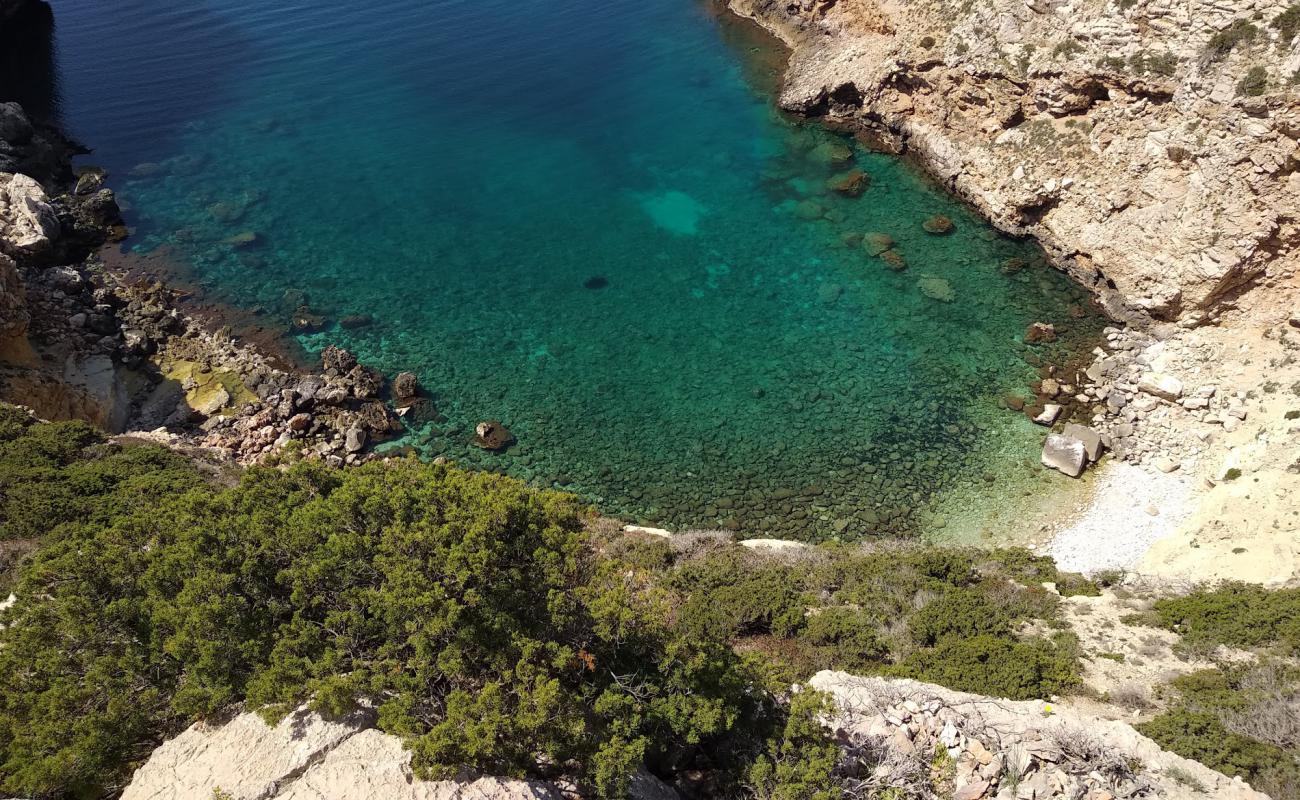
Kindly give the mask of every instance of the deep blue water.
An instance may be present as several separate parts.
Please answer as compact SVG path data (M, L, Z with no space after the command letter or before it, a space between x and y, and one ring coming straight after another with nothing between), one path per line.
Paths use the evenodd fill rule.
M354 314L373 314L374 325L298 336L309 354L335 342L391 374L410 368L433 394L444 419L403 439L424 452L574 490L609 511L675 526L733 525L790 536L854 535L983 513L963 490L993 474L1021 494L1043 432L994 402L1036 377L1020 339L1031 321L1051 321L1064 333L1062 349L1089 347L1100 319L1079 313L1085 296L1044 265L1033 246L1002 238L896 158L866 152L849 140L782 117L762 81L772 62L755 33L699 0L398 0L376 4L239 0L56 0L60 116L111 174L134 228L130 249L168 253L211 298L256 311L284 326L301 306L332 321ZM506 454L487 454L468 444L473 425L500 418L520 441ZM860 244L870 232L888 234L907 268L897 272ZM872 186L857 199L827 189L853 167L868 172ZM948 236L926 234L921 221L938 212L956 221ZM255 232L255 246L236 246L231 237ZM988 508L1013 489L989 487ZM1020 272L1002 268L1010 258L1030 263Z

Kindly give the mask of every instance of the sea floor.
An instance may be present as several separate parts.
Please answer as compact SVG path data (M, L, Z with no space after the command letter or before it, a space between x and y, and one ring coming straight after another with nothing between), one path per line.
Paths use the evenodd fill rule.
M82 117L85 130L113 129L96 159L109 166L134 228L129 249L179 262L203 300L227 303L289 328L308 354L339 344L390 375L413 370L439 410L388 447L404 447L576 492L607 512L666 527L742 527L757 534L808 539L979 527L1018 499L1052 490L1036 461L1044 430L997 404L1006 393L1025 394L1041 368L1092 348L1103 323L1083 291L1048 266L1035 246L1003 237L899 158L866 151L850 138L780 114L753 73L771 57L692 0L660 4L577 0L557 6L497 2L397 3L383 21L350 3L272 13L249 0L224 0L206 5L245 54L213 105L173 115L160 150L122 134L135 118ZM488 453L470 442L476 422L499 419L518 440L504 452ZM167 52L169 76L201 69L208 42L185 54ZM1052 322L1060 338L1049 345L1025 345L1024 331L1032 322ZM73 2L65 24L99 13Z

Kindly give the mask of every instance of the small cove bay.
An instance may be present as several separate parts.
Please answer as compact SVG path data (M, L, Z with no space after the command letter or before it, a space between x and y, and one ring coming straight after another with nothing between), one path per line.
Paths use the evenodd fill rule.
M205 299L251 310L285 329L296 315L320 322L292 334L309 355L338 344L387 374L416 372L439 412L389 444L573 491L606 512L665 527L729 527L775 537L822 539L979 525L1054 484L1036 465L1044 429L997 404L1008 393L1026 397L1041 368L1092 348L1103 323L1083 291L1046 265L1036 246L1002 237L904 162L777 112L767 81L768 47L745 25L696 0L658 2L399 0L376 6L332 1L270 5L244 0L129 1L109 9L88 0L65 0L58 9L59 115L74 134L97 148L89 161L108 169L134 227L127 249L176 261ZM494 454L471 444L475 424L500 419L518 442ZM1054 324L1057 341L1026 346L1025 330L1034 321Z

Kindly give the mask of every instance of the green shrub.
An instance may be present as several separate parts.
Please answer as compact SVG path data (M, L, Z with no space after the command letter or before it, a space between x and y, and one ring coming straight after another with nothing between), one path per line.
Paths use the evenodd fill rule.
M1171 685L1177 696L1169 710L1137 728L1163 747L1230 775L1242 775L1257 789L1276 797L1293 797L1295 787L1300 785L1300 752L1290 730L1294 730L1293 709L1300 686L1300 674L1296 667L1285 664L1241 664L1221 669L1204 670L1179 677ZM1271 735L1276 741L1263 740Z
M1136 726L1138 730L1164 748L1229 775L1252 776L1287 758L1286 754L1279 748L1229 732L1223 726L1217 715L1207 712L1197 712L1181 708L1158 716L1150 721Z
M1207 52L1213 58L1219 58L1225 56L1233 50L1254 40L1259 32L1258 28L1246 19L1236 19L1226 28L1214 34L1207 44Z
M1267 91L1268 79L1267 72L1264 67L1256 65L1249 70L1238 83L1236 88L1239 95L1254 97L1262 96Z
M582 532L582 508L568 495L534 491L511 479L407 461L339 471L304 462L287 470L251 469L230 489L199 486L146 503L123 503L100 523L64 523L22 569L17 603L0 621L0 788L23 795L97 795L118 785L164 735L243 699L273 719L306 702L326 712L344 712L362 697L377 702L380 728L404 738L421 777L449 776L463 769L510 775L569 776L598 797L624 797L630 772L644 761L660 771L689 767L695 754L707 753L710 770L742 778L771 731L785 724L754 661L738 657L725 642L674 626L666 592L634 577L626 562L595 557Z
M1189 644L1215 645L1220 644L1238 647L1263 647L1277 644L1290 651L1300 649L1300 589L1269 590L1254 584L1227 582L1214 589L1202 589L1181 597L1163 599L1156 602L1153 609L1157 625L1180 633Z
M1300 31L1300 3L1293 3L1271 21L1270 26L1278 30L1280 44L1286 46L1292 43Z
M862 612L842 607L836 607L823 610L809 618L802 637L812 644L826 649L825 656L832 667L849 670L862 669L886 659L889 654L889 648L881 639L870 617Z
M1153 74L1165 77L1172 77L1176 72L1178 64L1177 56L1169 52L1151 54L1141 51L1130 56L1129 63L1134 71L1141 74Z
M833 709L828 696L807 689L793 696L787 722L782 730L770 740L763 756L757 759L747 776L747 782L756 800L837 800L844 795L841 786L831 778L840 754L838 746L826 739L820 720Z
M932 646L948 637L969 638L981 635L1005 636L1011 629L1011 621L1007 614L983 594L969 590L954 590L931 602L913 614L909 621L909 628L913 639L918 645Z
M1084 52L1084 46L1075 39L1069 38L1059 42L1053 47L1052 56L1058 58L1062 57L1069 58Z
M908 658L895 673L959 690L1015 699L1032 699L1050 697L1078 684L1078 668L1075 656L1042 639L1020 641L984 634L969 639L945 638L934 648L919 650Z

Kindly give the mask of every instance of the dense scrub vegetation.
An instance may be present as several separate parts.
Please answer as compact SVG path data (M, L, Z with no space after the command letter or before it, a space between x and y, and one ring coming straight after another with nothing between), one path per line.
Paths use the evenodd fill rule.
M1177 678L1165 691L1171 701L1166 711L1138 728L1166 748L1230 775L1242 775L1256 788L1275 797L1300 797L1300 669L1281 659L1300 653L1300 589L1269 590L1254 584L1227 582L1211 587L1203 587L1184 595L1157 600L1150 613L1135 620L1180 633L1182 646L1195 652L1210 654L1220 645L1256 651L1262 658L1250 663L1235 663Z
M1189 646L1225 645L1242 648L1277 647L1286 655L1300 652L1300 589L1269 590L1257 585L1237 582L1226 582L1216 587L1199 589L1185 595L1156 601L1150 622L1178 633Z
M1170 709L1137 728L1165 748L1229 775L1241 775L1255 788L1277 798L1300 797L1300 669L1290 664L1266 662L1259 664L1240 664L1198 672L1175 679L1166 692L1173 695Z
M836 797L836 750L814 719L824 701L811 692L782 704L777 689L821 666L911 675L963 688L1021 697L1052 693L1073 683L1076 663L1071 648L1016 634L1027 621L1055 619L1055 597L1034 584L1059 577L1049 561L1013 550L975 566L975 551L817 549L796 560L763 556L704 534L677 542L600 534L588 511L567 495L532 490L511 479L407 461L340 471L310 464L248 470L235 480L213 481L184 458L158 447L114 445L80 423L34 424L19 412L0 408L0 502L5 540L43 543L11 570L16 602L0 619L0 788L33 797L96 796L120 786L160 739L243 700L273 720L303 703L337 714L364 700L378 704L379 726L406 739L422 776L445 776L465 767L498 774L566 775L599 796L621 797L630 773L643 763L666 777L688 770L707 776L711 790L760 797Z
M742 650L756 652L783 666L787 680L799 680L819 669L830 668L911 677L960 689L1019 699L1051 696L1074 686L1078 678L1077 653L1072 636L1059 630L1050 638L1022 634L1022 628L1034 621L1058 624L1057 597L1037 584L1058 578L1069 587L1071 579L1057 573L1050 559L1034 557L1022 549L982 552L978 550L889 546L873 550L856 547L829 547L778 556L755 553L706 536L695 539L619 541L625 555L650 570L653 582L672 588L683 600L680 612L685 629L732 641ZM1096 586L1075 577L1077 590L1096 592Z
M0 621L0 787L30 796L97 796L118 786L161 738L242 698L276 718L303 702L337 713L362 698L377 703L380 727L407 738L420 774L437 777L467 766L502 775L568 773L600 796L621 797L630 772L644 762L665 775L687 767L709 771L725 786L756 780L830 781L823 750L765 689L764 673L719 640L673 626L666 592L634 577L615 559L594 557L583 528L584 511L571 496L530 490L514 480L409 461L340 471L314 465L248 470L234 486L211 486L181 460L155 447L119 448L79 424L29 425L10 413L3 428L5 536L42 537L45 544L18 567L17 603Z

